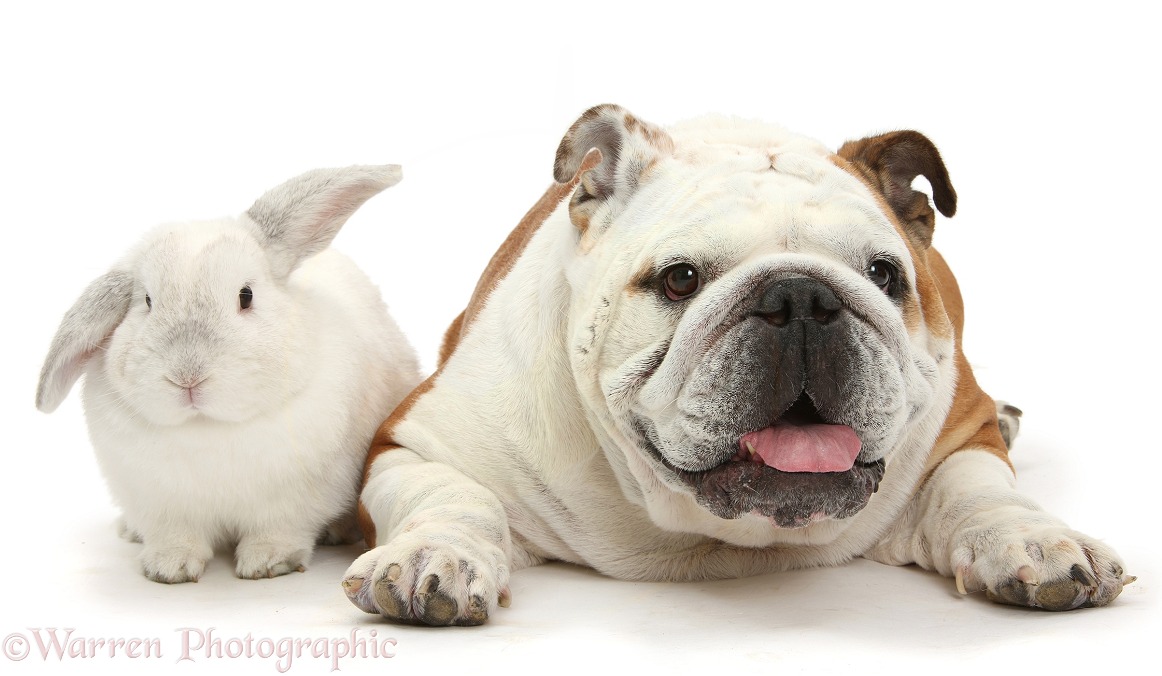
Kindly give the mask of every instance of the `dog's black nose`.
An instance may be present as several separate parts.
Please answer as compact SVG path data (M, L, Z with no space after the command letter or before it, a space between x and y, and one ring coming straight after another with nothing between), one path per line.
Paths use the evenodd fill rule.
M794 320L812 320L824 325L832 321L843 307L842 303L828 286L817 280L806 277L795 277L775 282L763 291L754 313L776 327L782 327Z

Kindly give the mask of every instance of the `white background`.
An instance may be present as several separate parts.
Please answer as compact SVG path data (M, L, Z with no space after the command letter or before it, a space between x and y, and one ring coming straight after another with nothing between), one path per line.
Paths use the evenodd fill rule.
M1159 146L1157 15L1143 3L920 3L714 2L693 4L543 3L522 7L498 3L242 4L5 3L0 11L0 202L3 233L4 346L0 354L4 445L0 482L5 546L0 561L0 637L40 627L71 627L83 638L160 637L162 660L40 658L37 650L20 664L0 656L3 674L91 670L276 673L274 660L196 659L180 663L180 628L218 629L218 637L340 637L357 628L398 639L395 658L343 660L343 672L566 672L640 662L640 670L883 673L1109 669L1137 671L1137 659L1153 660L1158 632L1159 366L1158 362ZM1012 455L1022 488L1071 524L1117 546L1137 580L1110 608L1054 615L991 605L977 595L961 599L949 581L921 571L858 561L846 567L700 585L630 584L560 565L516 573L512 603L483 628L434 630L386 625L347 604L338 581L358 548L323 549L307 573L261 582L235 580L228 557L219 556L198 585L162 586L138 575L136 546L116 539L115 513L93 459L76 393L51 417L33 410L39 367L61 316L84 287L154 223L239 213L265 190L310 167L400 162L406 179L362 208L335 242L369 271L430 370L442 330L461 308L492 251L551 180L552 157L561 135L587 106L618 102L642 118L663 124L709 111L773 120L836 147L847 139L898 128L918 128L939 145L961 200L955 219L938 219L936 242L960 278L968 309L966 351L987 391L1026 410L1022 435ZM291 673L327 673L327 661L303 657Z

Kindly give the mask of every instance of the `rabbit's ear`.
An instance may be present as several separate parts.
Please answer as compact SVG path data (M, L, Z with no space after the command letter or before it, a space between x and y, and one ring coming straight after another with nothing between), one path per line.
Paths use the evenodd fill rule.
M114 270L94 280L84 291L64 317L53 340L41 372L36 399L36 408L47 413L54 411L64 399L94 353L111 334L126 315L134 288L133 277L129 272Z
M246 214L259 226L265 240L264 244L272 263L272 271L277 279L285 279L302 261L326 248L349 217L370 197L399 182L402 176L399 165L355 166L339 169L317 169L298 176L269 191L256 201Z

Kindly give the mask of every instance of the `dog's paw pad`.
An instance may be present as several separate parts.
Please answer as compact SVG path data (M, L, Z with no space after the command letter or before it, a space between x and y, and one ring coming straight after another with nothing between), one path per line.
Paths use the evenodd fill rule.
M415 605L419 619L425 624L436 626L449 625L456 621L459 615L459 605L454 597L440 590L440 578L433 574L427 576L415 593Z
M484 624L495 605L508 603L508 589L501 584L507 582L508 570L500 550L494 546L476 543L482 551L466 546L434 541L426 543L408 534L364 554L349 569L343 583L344 591L352 603L366 612L380 614L395 621L436 626Z
M965 593L971 590L984 590L987 598L995 602L1057 611L1108 605L1135 578L1126 575L1117 554L1101 543L1063 526L1021 522L1018 518L967 530L955 556L959 564L955 566L958 591Z

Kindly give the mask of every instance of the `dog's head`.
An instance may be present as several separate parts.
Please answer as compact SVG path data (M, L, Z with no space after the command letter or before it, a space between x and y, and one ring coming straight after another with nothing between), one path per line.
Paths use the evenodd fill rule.
M935 218L927 196L911 189L913 179L923 174L932 185L936 207L947 216L955 210L955 195L935 146L918 132L899 132L848 143L836 155L815 142L766 124L725 118L702 119L663 130L610 105L590 109L568 132L557 151L555 174L558 182L578 181L567 210L579 237L567 270L572 296L569 332L574 376L623 490L663 528L706 534L741 545L832 539L867 507L897 465L919 466L947 410L954 380L952 327L925 263Z

